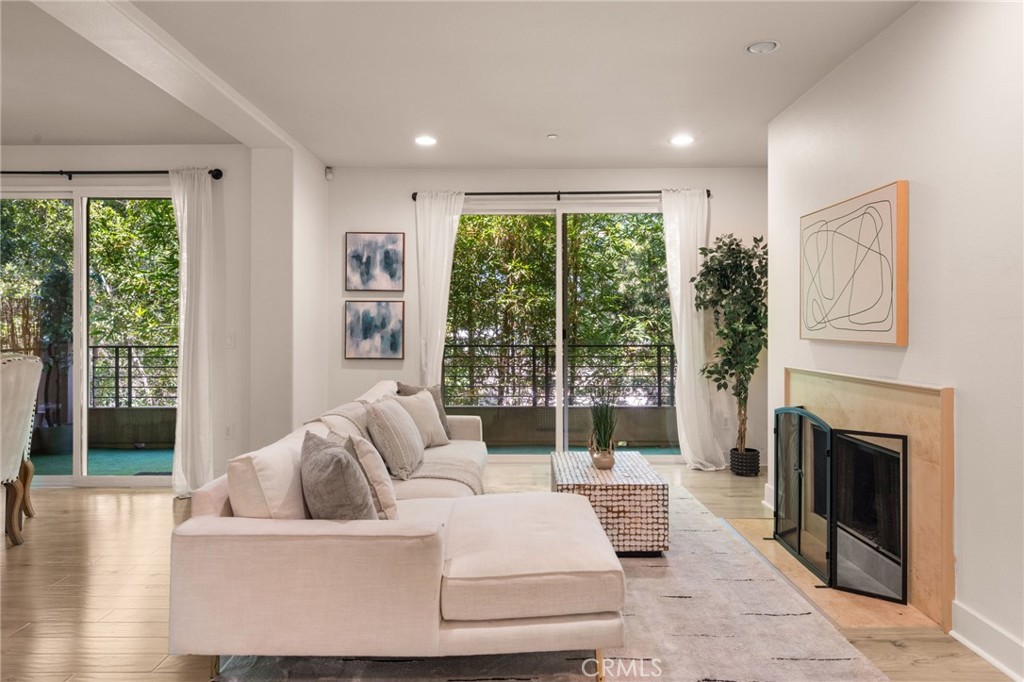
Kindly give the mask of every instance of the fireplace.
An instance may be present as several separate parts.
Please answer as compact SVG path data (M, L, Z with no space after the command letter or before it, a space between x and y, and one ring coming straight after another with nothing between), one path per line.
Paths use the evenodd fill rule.
M781 408L776 411L775 520L774 537L830 587L907 604L908 471L907 436L835 429L815 414L801 408Z

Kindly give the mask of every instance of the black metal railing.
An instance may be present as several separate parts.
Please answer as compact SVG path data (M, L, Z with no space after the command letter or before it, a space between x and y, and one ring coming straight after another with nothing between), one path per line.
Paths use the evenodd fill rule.
M98 345L89 347L89 407L102 408L159 407L176 407L177 401L178 347L174 345Z
M446 404L454 406L553 406L556 374L555 346L551 344L450 344L445 347L443 378ZM673 344L587 344L565 346L566 400L568 405L589 405L604 401L633 406L674 406L676 358Z

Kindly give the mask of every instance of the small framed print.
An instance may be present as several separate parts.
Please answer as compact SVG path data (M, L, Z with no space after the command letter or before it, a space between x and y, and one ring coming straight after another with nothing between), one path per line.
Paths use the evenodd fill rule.
M345 236L346 266L346 291L404 291L404 266L405 234L400 232L347 232Z
M404 301L346 301L345 306L345 359L404 359Z

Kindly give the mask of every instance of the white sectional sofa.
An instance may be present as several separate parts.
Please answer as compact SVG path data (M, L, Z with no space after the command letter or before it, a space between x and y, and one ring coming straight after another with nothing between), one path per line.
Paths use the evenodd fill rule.
M170 616L170 653L205 655L440 656L598 649L623 645L623 570L589 503L581 496L553 493L478 495L459 481L432 479L394 481L398 510L397 520L329 521L304 518L246 518L234 517L226 475L195 492L191 519L176 528L172 541ZM351 427L331 417L333 410L260 451L268 483L268 509L294 510L298 454L306 429L323 434ZM476 418L451 417L452 444L427 450L425 457L460 456L485 464L486 450ZM362 398L374 400L393 389L385 383Z

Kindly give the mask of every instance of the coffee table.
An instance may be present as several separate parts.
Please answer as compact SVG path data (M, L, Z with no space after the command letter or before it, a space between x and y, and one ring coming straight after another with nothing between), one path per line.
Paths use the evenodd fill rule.
M615 466L608 470L599 470L592 465L589 453L585 451L555 451L551 453L552 491L581 494L588 498L617 554L621 556L656 556L669 549L669 508L668 485L653 469L638 451L623 450L615 452Z

